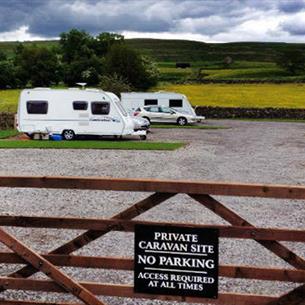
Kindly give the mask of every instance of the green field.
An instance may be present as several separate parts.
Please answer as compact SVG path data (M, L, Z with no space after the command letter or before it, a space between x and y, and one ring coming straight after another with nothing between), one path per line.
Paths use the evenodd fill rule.
M295 75L291 75L284 70L278 67L275 63L259 62L249 62L242 61L238 62L234 62L229 68L224 68L222 63L211 62L210 65L206 62L195 62L191 63L191 68L187 68L183 69L174 67L174 63L163 63L165 62L158 63L160 74L160 82L182 82L194 80L194 75L198 74L198 69L201 68L201 73L202 79L211 80L263 80L267 81L282 80L288 80L292 81L299 80L305 80L305 74Z
M210 106L233 107L260 107L299 108L305 108L305 84L234 84L195 84L181 85L169 84L160 86L155 90L163 90L177 92L185 94L194 106Z
M30 148L33 149L99 149L140 150L161 150L170 151L178 149L186 145L185 143L177 142L155 142L133 141L57 141L29 140L0 140L0 149L17 149L21 148L26 149Z

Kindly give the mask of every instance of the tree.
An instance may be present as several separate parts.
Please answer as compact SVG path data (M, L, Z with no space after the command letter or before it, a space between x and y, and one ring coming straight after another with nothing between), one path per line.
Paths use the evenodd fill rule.
M97 56L105 56L110 49L114 44L120 44L124 43L124 36L119 34L113 33L103 32L96 36L93 42L93 48Z
M15 69L15 68L12 62L8 60L1 60L0 63L0 88L3 89L12 88L16 86Z
M124 43L124 36L115 33L111 33L105 32L101 33L95 37L91 35L85 31L76 29L73 29L68 32L65 32L60 35L60 44L63 56L63 61L69 63L73 62L73 61L85 58L90 58L94 55L101 57L105 56L107 52L108 52L112 45L117 44Z
M292 74L296 74L305 71L305 55L302 51L298 50L286 50L278 57L277 61L277 65L282 68L288 72Z
M99 83L99 78L103 71L103 60L101 56L103 47L106 51L106 34L105 37L101 34L95 38L86 32L75 29L72 29L71 31L61 34L60 45L61 46L62 60L64 69L64 82L71 86L78 82L85 82L90 85L95 85ZM109 39L115 40L114 36L112 37L109 32Z
M89 85L94 85L98 84L100 75L103 71L103 60L94 55L89 58L81 58L73 61L69 63L63 63L64 77L64 82L73 87L77 82L85 82Z
M33 86L48 86L59 81L60 71L57 54L51 49L43 47L39 47L35 46L25 47L19 48L16 54L15 61L16 72L16 76L20 84L20 85L24 86L28 83Z
M95 51L92 49L93 41L93 37L85 31L73 29L68 32L65 32L60 35L60 44L63 57L63 62L70 63L76 60L93 57Z
M105 59L105 67L107 75L111 75L115 74L120 75L130 83L134 87L140 89L146 89L156 84L158 76L158 71L155 65L150 61L148 59L141 56L134 50L130 48L123 44L114 44L110 49Z

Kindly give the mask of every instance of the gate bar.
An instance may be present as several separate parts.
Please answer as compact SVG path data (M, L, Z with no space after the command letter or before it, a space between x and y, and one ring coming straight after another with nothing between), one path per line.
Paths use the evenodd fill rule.
M57 285L58 285L68 292L69 292L88 305L104 305L104 303L99 300L87 289L77 282L75 281L57 268L47 260L32 250L24 244L10 234L5 231L0 227L0 241L30 264L35 268L54 280Z
M175 195L175 194L158 193L154 193L146 198L134 204L130 207L112 217L112 219L131 219L142 214L143 213L156 206ZM48 254L69 254L87 245L91 242L106 234L115 228L111 227L106 230L99 231L97 230L89 230L52 251ZM36 269L29 265L16 271L9 275L13 277L28 277L36 273ZM0 292L4 291L0 286Z
M280 281L301 283L305 283L305 270L270 268L235 265L234 265L219 265L219 276L231 278L257 279L259 280ZM98 257L86 256L64 255L56 255L52 254L46 255L40 255L56 266L87 268L110 269L117 270L133 270L134 266L134 260L129 258L113 257ZM14 253L4 252L0 252L0 263L15 264L26 264L24 260Z
M0 226L28 227L35 228L51 228L62 229L107 230L110 228L115 231L122 231L133 232L136 224L147 225L177 226L199 228L210 228L219 229L220 237L231 238L255 239L266 240L275 240L301 242L305 242L305 230L277 229L279 228L262 228L250 226L235 226L213 225L206 225L186 223L165 222L133 221L117 219L78 218L72 217L44 217L22 216L12 216L0 215Z
M296 199L305 199L305 187L296 185L280 185L258 184L233 183L210 181L195 181L173 180L141 179L120 179L108 177L100 177L46 176L0 176L0 187L42 188L71 189L111 190L114 191L129 191L150 192L173 193L204 194L216 195L237 196L262 197Z
M155 295L143 293L134 293L134 287L130 285L97 283L87 282L80 282L80 284L87 288L91 292L98 295L119 297L136 298L142 298L154 300L171 301L185 302L202 304L207 303L222 305L267 305L268 302L278 299L278 297L262 295L250 294L226 293L221 293L218 295L218 299L208 299L200 297L190 297L166 295ZM59 292L63 292L62 288L58 286L55 282L48 280L39 280L15 278L0 277L0 286L4 286L5 289L9 289L16 290L20 289L32 291Z

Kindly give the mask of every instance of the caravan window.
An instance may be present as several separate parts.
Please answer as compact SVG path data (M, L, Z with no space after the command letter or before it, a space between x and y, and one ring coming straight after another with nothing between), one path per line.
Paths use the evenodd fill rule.
M169 102L169 107L175 107L173 108L178 107L183 107L183 100L181 99L170 99Z
M48 102L46 101L27 101L26 105L28 114L47 114L48 110Z
M145 99L144 102L145 107L146 106L151 105L158 105L158 100L156 99Z
M91 108L92 114L99 115L108 115L110 111L110 103L106 102L92 102L91 104Z
M73 101L73 109L76 110L87 110L88 108L88 102L84 101Z

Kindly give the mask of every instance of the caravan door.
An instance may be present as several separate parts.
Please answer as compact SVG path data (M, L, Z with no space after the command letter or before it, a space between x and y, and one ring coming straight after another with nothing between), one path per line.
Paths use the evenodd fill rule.
M106 101L92 101L90 104L90 134L103 135L121 135L123 130L124 125L123 121L121 117L113 106L110 102Z

